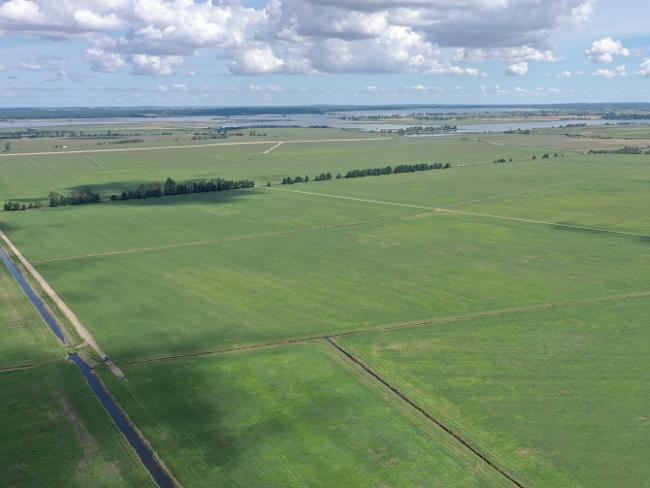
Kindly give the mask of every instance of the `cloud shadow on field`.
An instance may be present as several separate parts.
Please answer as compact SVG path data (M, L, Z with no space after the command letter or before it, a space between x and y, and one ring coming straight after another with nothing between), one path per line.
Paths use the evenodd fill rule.
M161 206L184 205L192 205L231 202L235 200L249 198L259 191L253 188L243 188L241 189L229 190L156 197L141 199L122 200L102 202L101 205ZM67 191L72 192L79 191L87 189L94 193L99 193L104 200L114 194L119 196L123 191L134 190L141 184L151 182L141 181L123 181L121 182L108 182L100 184L90 185L81 185L67 188ZM84 205L84 207L96 205L94 204Z
M171 469L183 480L182 473L188 471L179 469L189 458L201 462L204 466L199 465L194 468L207 477L210 472L232 470L240 456L240 449L235 439L229 434L230 430L226 424L226 415L218 407L224 403L217 396L219 391L227 390L227 386L215 389L214 382L221 381L219 375L211 375L206 368L183 365L179 368L170 365L149 367L146 379L133 383L142 385L138 390L138 404L152 403L157 407L146 410L150 413L134 419L139 429L141 429ZM157 413L151 415L151 410Z

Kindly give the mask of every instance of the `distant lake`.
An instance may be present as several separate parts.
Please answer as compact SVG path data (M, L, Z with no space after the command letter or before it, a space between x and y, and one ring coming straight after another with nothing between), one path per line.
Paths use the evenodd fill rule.
M421 125L444 125L444 121L427 122L403 124L379 123L375 121L351 120L341 117L407 115L416 112L412 110L364 111L323 114L292 114L280 115L268 114L249 116L232 116L228 117L208 116L146 117L85 118L18 120L0 120L0 129L17 129L72 126L98 126L132 124L152 124L164 126L166 124L184 124L202 127L223 127L227 128L261 126L296 126L300 127L323 126L338 128L358 129L366 131L398 130L404 128ZM508 123L489 123L457 124L457 133L503 132L513 130L524 130L559 127L574 124L582 124L590 126L624 123L629 124L648 123L648 121L640 120L572 119L568 120L518 122ZM427 108L423 113L439 114L448 113L466 114L493 112L540 112L539 109L496 108L488 110L484 108Z

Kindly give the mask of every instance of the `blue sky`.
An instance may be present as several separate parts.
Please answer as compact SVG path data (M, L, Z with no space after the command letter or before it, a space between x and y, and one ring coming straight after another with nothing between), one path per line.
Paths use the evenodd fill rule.
M0 0L0 106L199 105L221 106L230 105L436 103L525 103L650 101L650 3L645 1L581 0L253 0L247 1L135 0Z

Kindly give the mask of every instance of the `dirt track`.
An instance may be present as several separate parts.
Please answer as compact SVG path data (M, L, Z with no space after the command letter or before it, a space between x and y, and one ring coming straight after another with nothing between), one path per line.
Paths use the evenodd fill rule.
M261 188L265 188L269 190L282 191L301 194L340 199L376 204L403 207L412 208L456 215L479 217L534 224L556 227L610 234L630 236L646 238L650 238L650 235L638 233L601 228L545 221L523 218L456 210L450 208L434 207L402 203L368 199L345 196L295 190L273 187L258 186Z
M102 149L72 150L68 151L51 151L22 153L0 154L0 157L15 157L28 156L51 155L86 154L93 153L129 152L134 151L148 151L178 149L197 149L209 147L251 145L260 145L277 144L274 148L281 144L305 144L324 143L347 142L358 142L377 141L394 139L394 137L372 137L370 138L351 138L329 139L294 140L284 141L252 141L230 142L188 145L178 145L156 146L124 148Z
M56 305L61 312L72 325L84 344L90 346L102 359L107 357L90 333L74 313L41 275L22 254L3 232L0 230L0 237L6 244L42 289ZM115 374L120 377L124 376L121 370L111 361L105 362L113 372Z

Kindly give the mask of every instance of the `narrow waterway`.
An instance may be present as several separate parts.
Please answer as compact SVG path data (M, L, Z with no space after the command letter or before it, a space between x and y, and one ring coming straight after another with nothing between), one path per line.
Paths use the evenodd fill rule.
M27 296L37 309L44 320L52 331L62 343L64 345L68 345L67 340L55 318L50 313L44 305L40 298L36 294L24 277L8 256L4 249L0 246L0 257L9 271L10 273L19 284Z
M91 367L76 353L71 353L68 358L76 365L100 403L135 451L143 464L160 488L174 488L175 484L166 472L161 467L150 448L128 420L122 410L96 375ZM20 271L11 260L4 249L0 245L0 257L11 274L37 309L45 321L63 345L69 345L58 322L47 309Z

